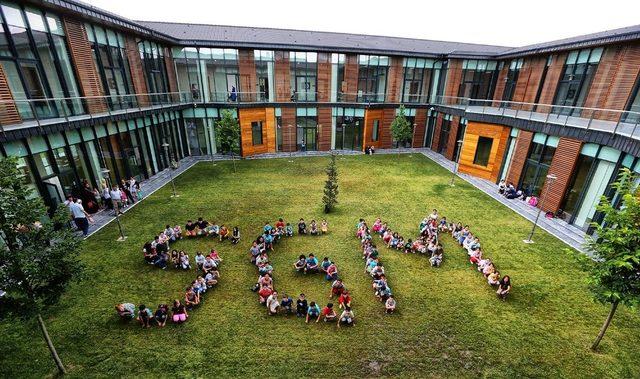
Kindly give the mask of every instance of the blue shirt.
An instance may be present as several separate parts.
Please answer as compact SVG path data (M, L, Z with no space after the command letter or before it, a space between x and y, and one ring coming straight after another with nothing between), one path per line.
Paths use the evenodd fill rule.
M73 218L86 218L82 205L74 202L69 205L69 208Z
M314 257L312 258L307 258L306 260L308 265L315 266L319 265L318 264L318 260Z

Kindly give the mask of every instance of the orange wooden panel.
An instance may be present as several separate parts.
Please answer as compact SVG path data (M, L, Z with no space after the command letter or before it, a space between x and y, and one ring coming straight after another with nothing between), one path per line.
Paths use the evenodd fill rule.
M268 153L276 151L275 129L275 114L273 108L243 108L239 110L239 120L241 131L242 156L252 156L252 155ZM262 144L254 145L252 138L252 122L262 122Z
M459 171L475 176L494 181L498 179L499 174L510 131L509 127L501 125L473 122L469 122L466 129L464 140L460 154L459 167ZM492 145L487 166L473 164L478 142L480 137L485 137L494 139Z

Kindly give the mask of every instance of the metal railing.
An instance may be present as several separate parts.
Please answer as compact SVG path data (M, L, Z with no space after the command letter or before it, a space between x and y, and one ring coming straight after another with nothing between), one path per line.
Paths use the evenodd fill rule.
M640 120L640 112L588 107L582 107L509 101L490 100L448 96L438 96L434 105L446 106L463 110L468 113L503 116L558 125L565 127L569 127L600 131L640 139L640 131L638 127Z

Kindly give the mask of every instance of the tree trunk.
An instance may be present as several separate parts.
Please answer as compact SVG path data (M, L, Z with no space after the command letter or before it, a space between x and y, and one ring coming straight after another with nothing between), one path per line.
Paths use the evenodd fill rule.
M58 355L56 350L50 338L45 325L42 318L38 312L37 317L38 323L48 347L51 354L57 366L60 373L62 374L66 374L66 371L61 360Z
M592 345L591 350L595 351L597 348L600 342L604 336L606 331L612 320L616 311L617 307L619 303L620 302L616 301L611 304L611 308L608 316L601 328L599 333L596 339Z
M235 154L234 152L231 153L233 165L234 171L235 174L237 172L236 167L236 163L234 158Z

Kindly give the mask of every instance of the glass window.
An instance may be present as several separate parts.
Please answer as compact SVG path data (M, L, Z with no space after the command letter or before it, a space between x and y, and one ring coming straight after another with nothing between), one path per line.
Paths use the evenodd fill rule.
M262 145L263 143L263 137L262 122L260 121L253 121L255 122L251 122L252 138L252 143L254 146L257 145Z
M462 81L458 90L458 96L471 99L479 99L484 100L493 98L495 88L498 76L497 61L475 60L464 60L463 64ZM482 104L482 102L472 102L469 104Z
M373 142L378 141L379 135L379 120L373 120L372 139Z
M488 165L493 142L493 138L486 137L480 136L478 140L475 154L473 163L477 165L484 166L486 167Z
M597 49L589 49L577 50L570 52L563 69L556 91L553 104L563 107L553 107L552 112L567 115L580 115L581 109L574 107L582 107L596 71L603 49L598 47Z
M317 54L309 52L293 52L289 54L292 58L290 64L290 79L291 101L316 101L317 95Z
M381 102L385 101L388 69L388 57L368 56L359 55L358 83L358 102Z

